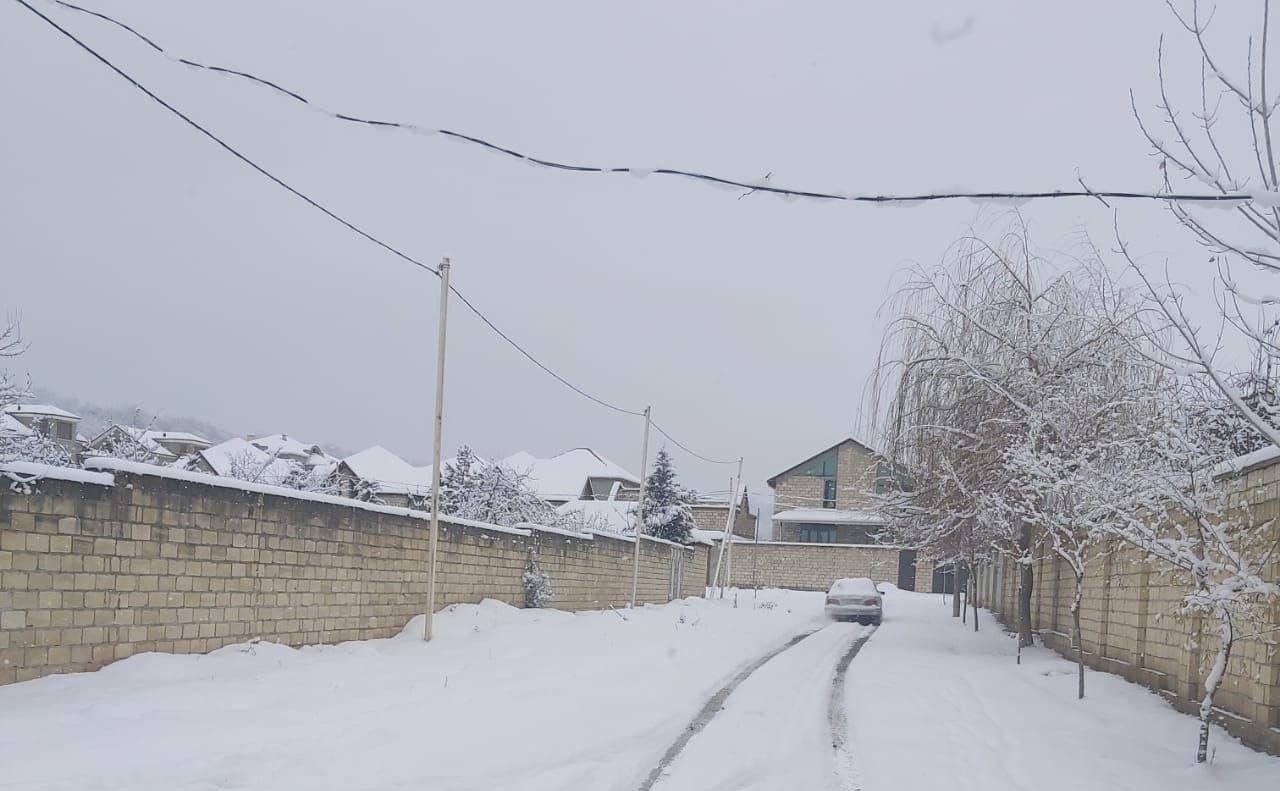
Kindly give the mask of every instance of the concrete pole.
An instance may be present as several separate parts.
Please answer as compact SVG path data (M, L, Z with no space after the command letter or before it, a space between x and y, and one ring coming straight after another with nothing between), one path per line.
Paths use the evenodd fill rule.
M723 599L723 588L720 577L725 557L726 546L730 541L731 532L736 516L736 511L738 500L736 494L737 485L733 479L730 483L730 506L726 526L718 554L713 582L713 594L718 591L718 597ZM743 458L739 457L736 481L741 482Z
M439 266L440 280L440 296L433 445L429 551L428 592L425 618L424 641L431 641L433 634L433 617L435 609L439 524L442 434L448 298L449 286L450 259L445 257Z
M753 594L753 609L757 607L759 587L758 576L759 540L759 519L757 515L754 531L753 540L752 572Z
M636 520L634 540L633 571L630 605L634 609L637 605L638 579L643 528L643 507L645 502L647 490L647 466L648 450L651 422L651 406L646 406L644 413L644 432L642 445L641 485L636 514Z

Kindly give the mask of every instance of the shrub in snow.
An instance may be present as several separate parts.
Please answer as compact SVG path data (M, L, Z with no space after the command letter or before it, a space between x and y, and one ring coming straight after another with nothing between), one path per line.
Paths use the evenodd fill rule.
M522 576L522 584L524 591L526 608L539 608L544 607L550 603L555 595L549 579L540 569L537 563L535 551L530 548Z
M647 478L640 522L645 533L663 539L687 544L691 539L691 531L695 525L689 503L689 493L678 484L670 455L664 450L658 451L653 471Z
M63 446L48 436L29 430L15 419L4 415L3 408L29 396L29 387L19 383L9 370L0 368L0 462L26 461L57 466L74 466L75 459ZM0 331L0 359L19 357L27 347L21 337L19 325L14 321L9 321Z

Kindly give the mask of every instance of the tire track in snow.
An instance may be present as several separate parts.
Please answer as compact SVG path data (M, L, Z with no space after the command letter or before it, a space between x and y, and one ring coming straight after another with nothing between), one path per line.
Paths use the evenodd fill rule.
M710 697L683 732L669 747L639 787L639 791L651 791L671 763L678 757L690 740L705 728L722 708L729 695L744 681L765 664L782 653L794 647L807 638L823 630L815 629L795 636L779 647L764 654L743 668Z
M877 626L854 640L837 665L828 704L828 719L831 730L833 748L836 754L837 773L844 791L861 791L862 785L860 773L857 769L855 759L849 746L848 715L848 707L845 698L845 683L848 669L851 663L863 646L879 627Z

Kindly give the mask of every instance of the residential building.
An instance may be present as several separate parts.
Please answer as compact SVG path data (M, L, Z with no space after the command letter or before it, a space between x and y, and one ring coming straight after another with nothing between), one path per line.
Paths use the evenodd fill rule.
M852 437L845 438L769 479L767 484L774 490L773 539L777 541L830 544L873 544L886 522L875 506L875 494L884 491L888 483L887 467L873 449Z
M582 447L569 450L547 459L541 459L522 451L503 459L498 463L527 476L530 485L540 498L557 507L573 500L614 500L633 501L638 500L640 481L638 477L589 448Z
M45 436L56 441L68 452L74 454L79 452L81 444L77 438L77 427L81 419L79 416L55 406L44 404L12 404L4 407L3 413L26 429ZM11 427L11 433L20 434L20 430Z
M432 465L415 466L382 446L373 446L340 460L336 467L336 475L339 481L339 493L344 496L374 500L390 505L405 507L418 507L428 500L431 492Z
M213 443L198 435L186 432L156 430L113 424L87 443L85 452L109 455L123 455L136 460L144 460L149 463L163 465L170 464L210 447Z
M690 505L690 507L697 529L717 532L723 535L729 516L730 502L726 500L700 499ZM757 515L751 513L747 492L744 490L738 505L731 533L748 540L755 539L758 519Z

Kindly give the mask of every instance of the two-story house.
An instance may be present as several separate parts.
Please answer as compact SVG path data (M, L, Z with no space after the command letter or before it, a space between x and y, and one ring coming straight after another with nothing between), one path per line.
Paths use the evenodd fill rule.
M54 440L69 453L74 455L80 451L81 444L77 437L77 427L81 419L79 416L55 406L42 404L11 404L4 407L4 413L23 427Z
M170 464L208 448L212 445L210 441L196 434L186 432L146 429L118 424L113 424L87 443L86 454L102 453L108 455L119 455L160 465Z
M773 537L774 541L828 544L873 544L886 521L876 509L874 495L885 487L885 466L872 448L850 436L770 478L768 484L774 492Z

